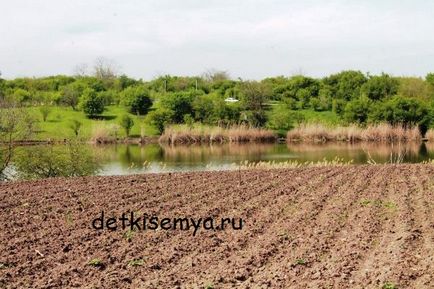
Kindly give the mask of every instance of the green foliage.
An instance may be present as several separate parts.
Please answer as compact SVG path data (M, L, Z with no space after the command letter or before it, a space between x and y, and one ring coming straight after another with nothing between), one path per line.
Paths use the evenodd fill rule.
M359 71L353 71L343 71L337 74L330 75L329 77L324 78L323 83L325 87L331 91L331 93L335 98L348 101L349 100L359 97L361 87L367 80L365 75Z
M80 99L80 106L85 113L90 117L94 117L103 113L104 109L104 102L103 98L99 95L97 93L94 89L88 88L84 90L82 95Z
M121 96L121 104L122 104L128 107L130 112L135 114L142 115L147 114L149 110L152 105L152 101L150 97L149 92L145 87L141 86L131 86L122 91Z
M372 102L369 98L365 97L360 97L360 98L349 101L346 105L344 113L344 119L349 122L353 122L363 124L367 122Z
M193 103L196 93L194 92L176 92L174 93L169 93L165 95L161 98L160 103L161 107L167 108L169 110L173 112L171 121L174 123L183 123L184 117L187 114L194 115L193 107Z
M160 134L164 131L165 126L171 123L172 119L173 119L174 113L172 110L162 107L148 113L147 117L147 121L154 126L155 126Z
M131 128L133 127L134 123L133 119L128 115L126 114L122 116L120 122L121 127L124 128L125 131L127 136L129 136Z
M102 260L98 258L95 258L91 260L88 263L88 265L96 267L101 267L103 266L103 262Z
M75 119L74 118L71 122L70 127L73 131L76 137L78 137L80 130L82 126L82 124L79 120Z
M395 95L397 92L399 87L399 83L397 79L391 77L387 74L384 73L379 76L371 76L368 80L362 87L362 93L369 98L373 100L380 100L386 98L386 97Z
M390 282L386 282L382 287L382 289L396 289L398 288L397 285L393 284L395 283Z
M288 130L292 129L294 126L294 122L296 121L296 117L295 114L299 114L298 112L294 112L289 110L284 107L279 107L275 109L274 109L272 113L270 115L267 122L266 127L273 130L278 131L276 132L280 135L278 136L284 136Z
M73 110L76 110L79 102L79 99L85 88L85 87L82 83L78 82L74 82L63 87L61 94L60 101L63 104L72 107Z
M425 134L431 122L432 113L423 101L413 98L408 98L400 96L396 96L389 99L383 103L377 103L370 116L372 121L385 121L393 125L401 124L405 126L409 126L418 125L423 136Z
M242 106L245 111L244 115L249 123L254 126L263 126L266 121L265 107L271 96L271 88L267 85L259 82L253 81L242 82L241 91L241 102Z
M135 267L139 266L143 266L144 264L144 260L142 259L132 259L134 260L130 260L128 263L128 266Z
M136 124L131 129L131 134L139 134L140 125L147 125L146 131L162 132L165 125L198 122L210 125L227 125L245 123L254 126L278 128L282 131L296 124L296 120L286 123L285 119L289 119L290 111L299 111L307 122L316 121L332 124L347 122L365 123L383 121L396 123L403 120L407 124L418 124L422 131L432 123L433 113L429 104L434 98L434 73L428 74L425 79L413 77L392 77L386 74L374 76L365 75L359 71L344 71L319 79L298 75L290 77L281 76L268 78L261 81L252 81L232 80L225 71L209 71L201 76L186 77L165 75L150 81L136 80L123 75L117 77L113 68L105 62L100 62L96 67L95 76L55 76L36 78L18 78L11 80L0 79L0 100L8 100L21 106L25 106L36 115L41 113L46 108L38 108L42 106L52 106L52 117L47 121L37 123L40 128L36 138L66 138L79 134L70 126L74 119L82 123L79 129L81 136L88 137L96 119L109 123L119 123L121 115L129 111ZM274 105L285 107L286 112L281 115L275 115ZM412 117L402 112L408 106L412 113L418 113ZM409 104L402 102L391 102L398 96L404 98ZM229 97L241 100L233 103L224 101ZM149 114L144 123L137 116ZM427 109L415 109L414 101L418 107L424 105ZM110 112L105 112L105 107L110 107ZM60 106L72 107L72 111ZM91 119L84 119L85 114Z
M47 120L48 116L50 113L52 109L51 107L47 106L41 106L39 109L41 113L43 121L45 122Z
M45 146L41 146L23 147L18 150L13 160L18 172L20 172L20 177L26 179L33 179L64 176L65 177L90 175L95 173L99 168L99 163L93 156L91 151L87 148L79 143L72 142L65 146L57 146L53 145Z

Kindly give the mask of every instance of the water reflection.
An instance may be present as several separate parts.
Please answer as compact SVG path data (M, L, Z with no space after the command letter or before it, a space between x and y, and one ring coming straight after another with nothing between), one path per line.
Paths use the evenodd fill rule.
M22 148L14 161L14 167L21 177L32 178L60 175L64 176L93 174L114 175L150 172L223 169L233 168L233 164L245 161L253 162L264 161L278 161L296 160L301 162L312 161L331 160L337 157L345 161L352 161L357 164L394 162L399 161L413 163L430 159L434 159L434 143L397 143L393 144L375 143L361 143L299 144L232 144L204 146L162 146L155 144L141 146L135 145L77 146L73 152L69 146L53 146L49 147L39 146Z

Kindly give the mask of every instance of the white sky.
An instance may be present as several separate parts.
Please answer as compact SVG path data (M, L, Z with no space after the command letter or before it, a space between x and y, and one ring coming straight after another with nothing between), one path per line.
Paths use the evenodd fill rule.
M5 78L21 76L38 76L58 74L72 74L75 66L81 63L92 64L97 57L105 57L114 60L120 67L121 72L133 77L149 79L161 74L197 75L211 68L227 70L233 78L258 79L271 76L301 73L313 76L321 76L346 69L355 69L373 73L387 72L396 75L411 75L424 76L428 72L434 72L434 0L371 0L367 1L345 0L326 1L322 0L250 0L154 0L0 0L0 70Z

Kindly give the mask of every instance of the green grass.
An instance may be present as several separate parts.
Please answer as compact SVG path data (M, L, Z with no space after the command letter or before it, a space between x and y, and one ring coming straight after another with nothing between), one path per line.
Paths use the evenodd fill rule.
M134 260L131 260L128 262L128 266L132 267L143 266L144 264L144 260L142 259L132 259Z
M88 263L88 265L96 267L100 267L103 266L103 263L101 259L96 258L91 260Z
M33 138L37 140L48 140L46 139L59 140L68 139L74 137L74 133L70 126L73 119L75 119L81 122L82 126L80 130L79 137L89 139L92 133L93 127L99 124L119 124L121 116L128 113L125 107L119 106L108 106L102 115L103 120L90 119L81 111L75 111L68 107L53 106L46 121L44 123L39 107L32 107L27 108L37 121L37 132ZM143 121L143 116L139 117L137 115L129 114L134 119L134 125L131 130L130 135L132 137L140 136L141 132L141 126L143 126L145 135L150 136L158 134L157 130ZM121 128L119 131L119 137L125 137L125 131Z
M324 111L302 110L297 110L300 114L304 116L305 122L310 123L319 123L332 126L336 126L340 124L342 124L342 120L340 118L335 112L329 111Z
M389 282L386 282L382 287L382 289L396 289L399 287L393 283Z

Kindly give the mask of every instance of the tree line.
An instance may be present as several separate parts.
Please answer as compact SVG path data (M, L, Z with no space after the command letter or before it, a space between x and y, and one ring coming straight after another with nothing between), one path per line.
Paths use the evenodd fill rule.
M369 123L386 122L394 125L419 126L422 133L426 132L433 120L434 82L434 74L430 73L423 78L415 77L395 77L388 74L372 75L352 70L344 71L321 78L314 78L302 75L270 77L259 81L231 79L225 71L210 71L200 76L193 77L164 75L149 81L116 74L110 67L101 62L92 75L80 74L73 76L62 75L34 78L0 79L0 101L14 103L15 106L68 106L74 110L81 110L90 118L97 118L104 112L104 108L109 105L125 106L130 113L144 116L144 121L152 123L161 133L168 124L192 123L197 122L212 125L246 124L257 127L266 127L278 131L291 129L296 123L304 121L301 112L308 110L318 112L329 111L335 113L343 123L357 123L364 126Z

